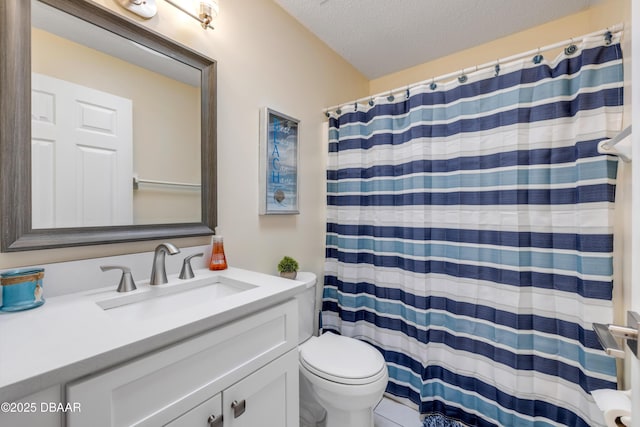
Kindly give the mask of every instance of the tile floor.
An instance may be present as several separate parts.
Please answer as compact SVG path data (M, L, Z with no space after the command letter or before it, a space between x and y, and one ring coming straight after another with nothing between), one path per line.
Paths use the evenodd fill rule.
M374 427L420 427L421 423L418 412L406 406L385 397L377 406L374 411Z

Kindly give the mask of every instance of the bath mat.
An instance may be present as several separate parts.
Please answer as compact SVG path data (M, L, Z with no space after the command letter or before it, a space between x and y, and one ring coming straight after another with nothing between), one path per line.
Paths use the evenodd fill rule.
M423 427L463 427L463 425L456 421L439 414L435 414L431 415L427 415L423 422Z

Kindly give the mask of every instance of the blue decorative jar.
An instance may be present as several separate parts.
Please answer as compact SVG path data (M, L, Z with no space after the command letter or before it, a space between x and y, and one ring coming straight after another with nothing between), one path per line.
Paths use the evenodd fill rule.
M9 312L21 311L34 308L42 305L45 301L43 297L43 286L44 268L27 268L3 272L0 276L0 285L2 289L2 304L0 307L0 311Z

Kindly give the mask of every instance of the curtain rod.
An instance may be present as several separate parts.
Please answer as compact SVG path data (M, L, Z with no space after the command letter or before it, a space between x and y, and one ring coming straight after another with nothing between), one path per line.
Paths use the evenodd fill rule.
M468 73L479 71L521 59L531 55L561 47L570 44L578 43L587 38L607 34L607 32L616 32L622 30L624 26L620 23L613 26L577 37L568 39L546 46L530 50L526 52L499 59L479 65L467 68L454 72L435 77L401 87L364 97L351 101L338 104L324 109L327 116L331 110L336 110L342 107L369 100L386 95L392 95L407 91L408 89L429 83L434 83L457 76L460 77L464 76Z

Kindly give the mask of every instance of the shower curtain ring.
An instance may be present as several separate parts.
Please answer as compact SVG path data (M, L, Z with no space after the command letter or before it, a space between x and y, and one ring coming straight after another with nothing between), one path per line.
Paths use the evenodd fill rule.
M374 98L371 98L368 103L369 105L369 106L373 107L375 103L373 99Z
M394 97L391 91L390 90L389 95L387 98L388 101L390 102L394 101L395 98Z
M459 83L465 83L467 81L467 77L464 73L464 68L462 71L461 69L461 74L458 78Z
M605 45L610 45L612 42L612 33L608 28L604 35L605 43Z
M577 47L574 43L572 38L571 37L570 42L571 44L564 49L564 51L565 55L569 56L573 54L577 51Z
M539 64L542 62L543 58L543 57L540 53L540 48L538 48L538 52L537 53L533 58L533 63L535 64Z
M431 90L435 90L437 88L437 84L435 82L435 78L432 78L432 83L431 81L430 88Z
M494 67L495 72L494 77L496 77L498 76L500 72L500 68L499 59L496 60L496 65Z

